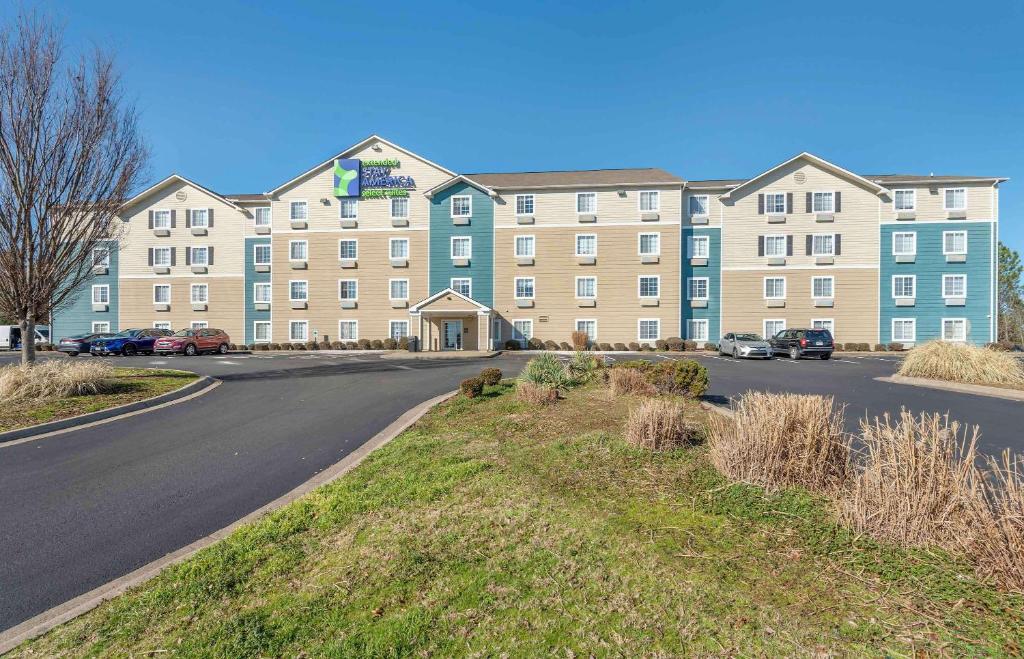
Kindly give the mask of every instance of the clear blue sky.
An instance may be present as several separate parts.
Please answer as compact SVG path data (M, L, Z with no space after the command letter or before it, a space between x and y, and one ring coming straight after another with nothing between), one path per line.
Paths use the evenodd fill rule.
M479 3L175 1L169 2L25 1L65 20L72 47L96 42L118 52L126 86L142 112L144 131L153 151L152 179L177 171L223 193L265 191L374 132L458 171L659 166L690 179L751 176L805 149L860 173L922 173L1008 176L1001 195L1002 238L1024 252L1024 2L750 3L643 3L554 2ZM0 10L9 17L13 2Z

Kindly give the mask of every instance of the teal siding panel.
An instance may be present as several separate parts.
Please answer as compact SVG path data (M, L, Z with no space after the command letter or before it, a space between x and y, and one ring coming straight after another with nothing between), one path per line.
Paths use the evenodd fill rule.
M467 184L457 184L439 193L431 200L429 242L429 293L433 294L448 287L452 278L468 277L472 279L472 298L488 306L493 306L493 243L494 235L493 200L486 194ZM453 195L472 195L471 223L467 226L455 226L450 211L450 200ZM451 258L451 240L452 236L470 236L472 240L472 254L469 267L455 267Z
M271 321L271 311L257 311L254 307L254 283L271 283L271 273L255 273L254 250L255 245L270 245L272 240L268 237L260 237L254 238L246 237L245 243L245 343L250 344L255 342L253 322L258 321Z
M721 230L717 227L683 227L681 234L681 279L680 283L681 299L681 331L686 339L688 320L695 319L708 319L708 342L717 343L721 334L720 322L721 314ZM694 277L708 277L708 306L704 308L691 308L687 295L687 280ZM707 266L690 266L689 252L690 237L705 235L709 237L709 257Z
M971 222L961 223L929 223L909 222L904 225L881 225L880 276L880 336L883 343L892 341L892 318L916 318L916 343L941 338L941 323L943 318L966 318L968 322L968 343L982 344L993 340L991 329L992 300L994 295L992 246L993 234L991 223ZM941 292L942 274L967 274L967 297L965 306L946 306ZM947 263L942 251L943 231L967 231L968 246L966 263ZM892 296L892 276L902 274L916 274L916 300L914 307L897 307ZM892 251L892 236L893 232L916 232L916 255L914 263L896 263Z
M69 299L62 308L54 313L51 335L55 341L63 337L92 332L92 322L109 322L111 331L118 332L118 260L119 256L116 241L110 241L108 245L110 252L110 266L106 275L95 275L81 286ZM92 285L109 285L109 306L107 312L93 312L92 307Z

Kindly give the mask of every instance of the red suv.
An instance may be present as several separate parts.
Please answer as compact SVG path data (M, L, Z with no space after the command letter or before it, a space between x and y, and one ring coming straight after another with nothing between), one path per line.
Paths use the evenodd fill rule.
M156 340L154 344L154 352L158 354L179 353L190 357L203 352L217 352L224 355L229 351L230 338L223 330L207 328L180 330L171 336L163 337Z

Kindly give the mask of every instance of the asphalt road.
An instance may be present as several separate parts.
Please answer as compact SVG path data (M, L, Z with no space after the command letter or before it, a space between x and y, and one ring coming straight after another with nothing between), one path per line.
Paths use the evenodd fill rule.
M314 353L255 355L111 358L110 363L187 369L217 377L225 384L193 401L92 428L18 445L0 447L0 631L220 529L288 491L345 456L415 404L456 387L459 381L486 366L498 366L508 374L517 374L528 356L512 353L489 360L385 360L376 355L356 353L336 355ZM982 426L982 450L993 454L1007 447L1024 452L1024 403L878 382L873 378L895 372L898 357L841 357L830 361L804 360L741 361L707 355L695 357L710 369L710 399L722 404L750 389L835 395L847 408L847 428L855 431L860 418L901 410L947 412L962 422ZM0 355L0 365L17 360L15 355ZM681 358L646 354L642 358L656 360Z

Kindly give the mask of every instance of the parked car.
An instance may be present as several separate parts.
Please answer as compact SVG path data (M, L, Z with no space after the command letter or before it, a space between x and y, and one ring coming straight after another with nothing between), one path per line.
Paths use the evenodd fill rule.
M66 353L70 356L74 357L82 353L89 353L93 341L99 339L103 339L115 336L113 333L107 332L105 333L90 333L61 338L57 348L58 351Z
M779 353L787 353L791 359L798 359L805 356L817 357L824 360L830 359L834 348L834 342L831 334L827 329L808 328L784 329L771 338L769 342L774 352Z
M186 329L178 331L171 336L158 338L154 344L154 351L159 354L176 353L192 356L204 352L218 352L225 355L229 350L230 338L223 330L211 328L203 328L201 329Z
M725 334L719 342L718 351L720 355L729 355L735 358L759 358L772 359L774 352L770 343L757 334L753 333L730 333Z
M91 342L90 354L99 356L114 355L132 356L138 353L152 354L154 350L154 343L159 337L170 336L170 330L147 328L141 329L135 328L125 330L107 338L99 339Z
M21 328L17 325L0 325L0 349L13 350L11 351L20 349L22 344L21 337ZM49 328L45 326L37 326L35 332L35 341L37 346L48 341L49 333Z

